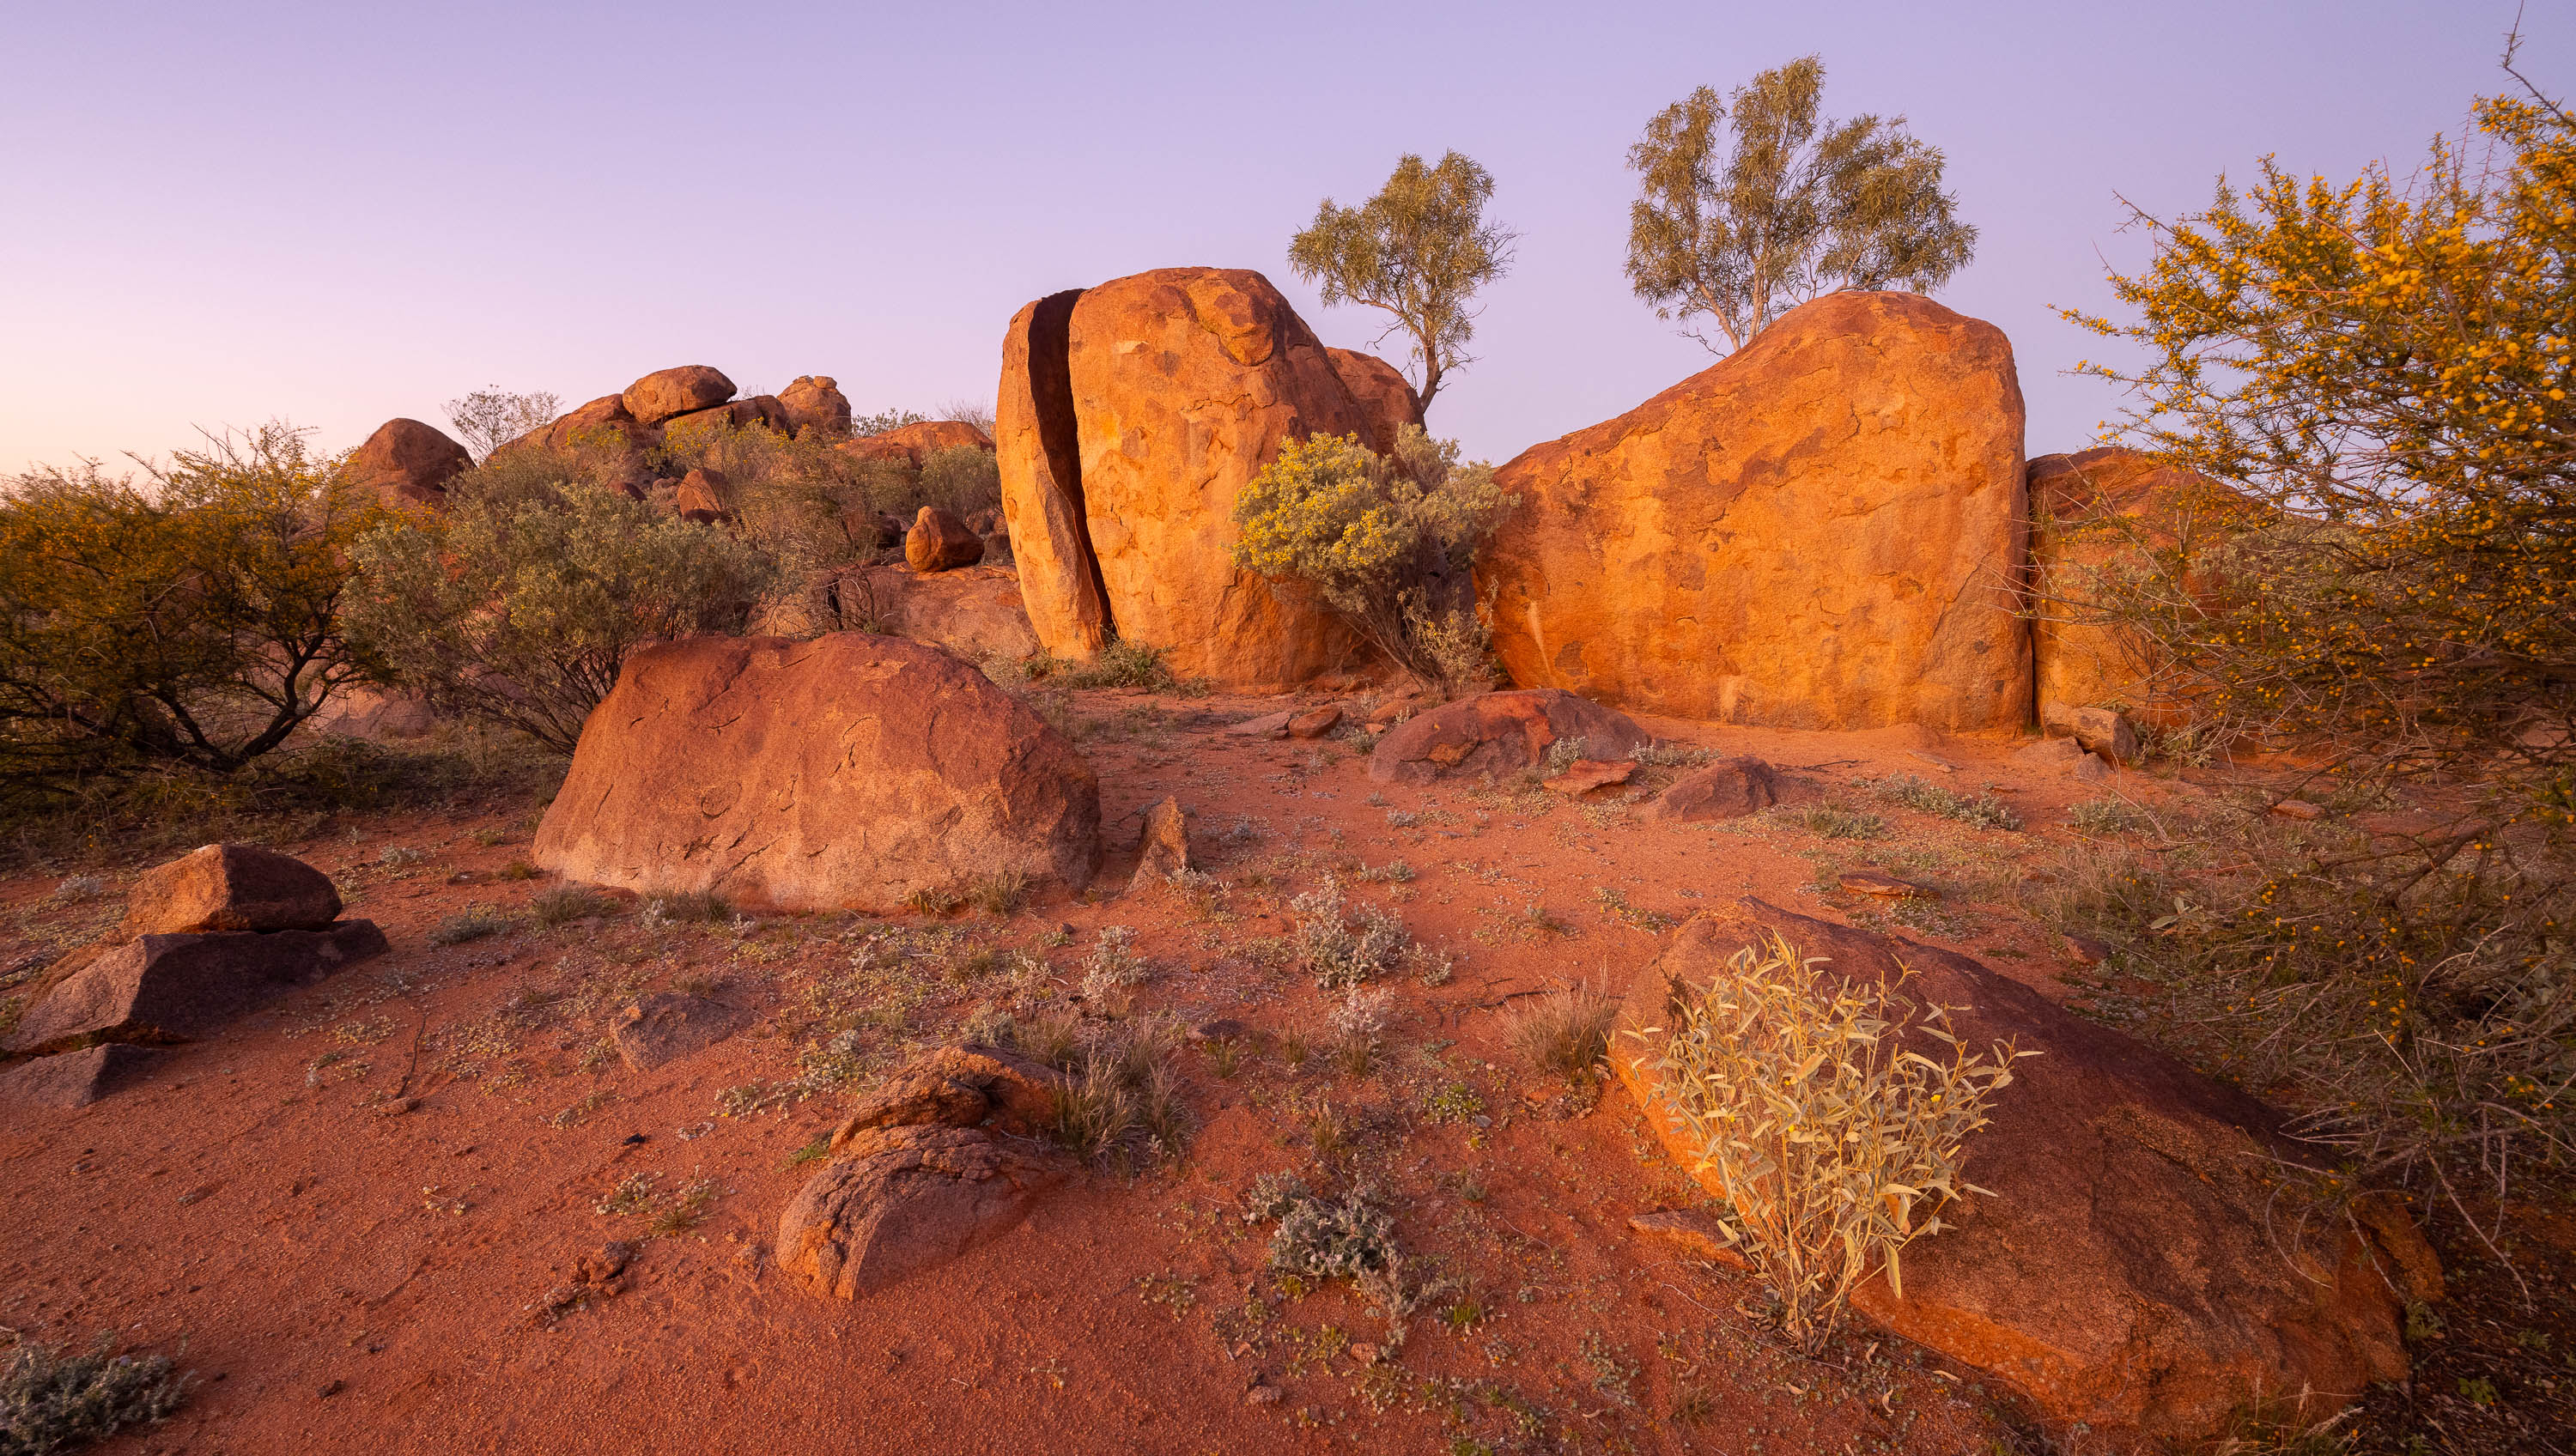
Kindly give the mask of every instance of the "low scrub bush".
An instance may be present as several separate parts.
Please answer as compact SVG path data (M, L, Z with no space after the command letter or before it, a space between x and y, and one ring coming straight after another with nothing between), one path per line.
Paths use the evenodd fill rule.
M76 1353L31 1342L20 1342L0 1367L0 1456L45 1456L103 1440L125 1427L157 1422L179 1409L193 1383L165 1357L117 1354L112 1337L104 1336L87 1350Z
M589 887L577 885L559 885L538 892L529 902L530 913L540 927L550 930L588 918L607 915L615 910L617 902Z
M1457 444L1433 440L1417 425L1402 429L1391 456L1379 456L1352 437L1316 436L1290 443L1238 494L1234 516L1241 530L1233 549L1237 563L1266 577L1302 582L1386 656L1425 680L1454 688L1490 674L1490 638L1476 611L1472 572L1477 554L1519 499L1500 491L1489 463L1461 464Z
M1695 1178L1715 1173L1726 1234L1744 1245L1780 1298L1783 1332L1814 1350L1843 1319L1852 1291L1881 1266L1902 1298L1900 1251L1915 1238L1939 1232L1939 1209L1978 1188L1962 1177L1966 1140L1985 1123L1989 1098L2011 1082L2012 1047L1974 1055L1950 1036L1944 1007L1917 1005L1894 987L1841 979L1778 937L1738 952L1706 988L1685 994L1667 1040L1649 1056L1685 1134ZM1948 1048L1942 1061L1907 1048L1916 1036Z
M1989 793L1969 798L1910 774L1897 774L1875 781L1864 778L1855 781L1855 786L1867 790L1881 801L1984 828L2018 830L2023 826L2020 817Z
M478 907L446 915L432 929L428 937L431 945L441 947L456 945L500 934L509 928L508 920L489 909Z
M1347 900L1337 880L1328 875L1317 887L1291 900L1295 947L1305 969L1316 978L1317 985L1329 990L1345 990L1363 984L1395 968L1413 949L1413 941L1399 916L1372 904Z
M777 578L772 560L726 531L662 516L621 494L566 483L522 482L507 492L479 483L453 485L443 517L396 520L358 541L355 552L362 580L348 611L350 634L403 681L446 710L519 730L559 753L571 753L588 714L609 692L627 655L651 642L742 630L755 603Z
M1401 1346L1407 1321L1427 1293L1410 1280L1405 1255L1397 1241L1393 1218L1374 1184L1356 1185L1338 1199L1318 1195L1292 1174L1271 1174L1259 1178L1243 1203L1243 1216L1248 1223L1275 1223L1267 1260L1273 1272L1318 1284L1347 1279L1389 1328L1388 1344Z

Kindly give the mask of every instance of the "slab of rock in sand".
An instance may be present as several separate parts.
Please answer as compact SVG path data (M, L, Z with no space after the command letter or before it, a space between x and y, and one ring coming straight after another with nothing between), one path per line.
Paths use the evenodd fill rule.
M0 1072L0 1104L74 1110L86 1107L149 1074L169 1053L152 1048L120 1043L108 1043L38 1058Z
M649 1071L695 1055L736 1034L751 1022L749 1013L711 998L677 993L656 993L628 1006L609 1033L624 1063L633 1071Z
M1749 755L1720 760L1682 776L1643 808L1642 817L1651 821L1690 823L1743 817L1770 808L1783 800L1783 785L1777 770L1764 760Z
M146 935L108 951L54 987L28 1009L7 1042L8 1051L31 1052L53 1049L87 1038L122 1041L173 1042L201 1037L297 988L386 951L386 939L371 921L346 921L327 930L191 935Z

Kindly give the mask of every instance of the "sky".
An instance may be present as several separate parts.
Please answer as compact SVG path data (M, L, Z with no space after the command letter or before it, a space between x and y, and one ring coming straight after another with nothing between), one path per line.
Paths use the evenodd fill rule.
M477 387L556 392L569 407L672 364L715 364L748 393L831 374L863 413L993 398L1004 326L1027 299L1160 266L1215 264L1268 274L1327 343L1370 348L1385 316L1322 306L1285 266L1286 242L1324 199L1363 201L1404 152L1465 151L1497 178L1492 214L1521 232L1513 270L1485 294L1470 366L1447 381L1427 423L1491 460L1618 414L1716 359L1632 296L1624 272L1631 144L1651 115L1703 83L1724 91L1801 54L1824 59L1827 115L1896 114L1945 155L1961 215L1981 230L1975 261L1936 296L2013 339L2034 455L2086 446L2119 403L2104 384L2066 372L2106 349L2055 311L2115 307L2103 275L2146 259L2127 204L2165 216L2206 204L2221 173L2244 178L2262 156L2338 179L2381 157L2410 168L2435 132L2459 133L2473 97L2511 87L2496 65L2516 0L2435 3L1869 4L1082 5L262 4L20 4L0 5L0 471L185 447L200 431L285 419L344 449L395 415L446 425L444 403ZM2576 3L2531 5L2521 69L2556 95L2576 89Z

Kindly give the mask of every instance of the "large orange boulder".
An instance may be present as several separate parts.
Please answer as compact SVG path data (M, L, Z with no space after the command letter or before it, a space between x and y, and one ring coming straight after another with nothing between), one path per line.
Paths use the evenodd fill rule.
M2080 1422L2108 1449L2161 1450L2214 1437L2234 1412L2257 1400L2308 1402L2311 1415L2332 1414L2372 1382L2405 1377L2393 1278L2424 1264L2429 1252L2405 1218L2301 1220L2276 1160L2298 1156L2276 1111L2123 1034L2083 1020L1962 954L1809 918L1749 898L1691 919L1633 986L1610 1042L1617 1072L1669 1152L1688 1170L1700 1158L1677 1114L1676 1091L1656 1065L1683 999L1704 989L1737 950L1778 935L1846 980L1887 983L1910 971L1907 998L1951 1007L1951 1030L1972 1050L2007 1042L2025 1053L1967 1145L1966 1177L1994 1196L1966 1195L1936 1210L1947 1228L1904 1248L1901 1299L1879 1273L1855 1293L1855 1310L1892 1333L1990 1373L2029 1397L2059 1431ZM1723 1199L1714 1169L1701 1180Z
M982 559L984 552L983 540L955 515L936 506L922 506L905 537L906 561L916 573L935 573L973 565Z
M1018 873L1032 885L1074 892L1088 883L1100 862L1098 781L1088 761L1038 715L955 655L918 642L843 631L803 642L771 637L685 639L630 656L614 689L588 719L565 782L543 819L533 847L536 863L569 879L656 894L713 892L747 905L793 910L853 909L892 914L918 891L957 890L980 878Z
M1106 599L1089 540L1067 355L1069 320L1081 290L1067 290L1027 304L1013 317L1004 342L995 434L1002 503L1029 623L1051 655L1077 660L1090 658L1104 644L1108 621Z
M648 426L657 425L675 416L712 407L733 398L736 386L718 370L698 364L661 370L644 376L628 386L621 397L624 408L636 421Z
M1318 340L1266 278L1246 270L1173 267L1090 287L1074 304L1068 324L1068 362L1088 531L1115 632L1125 639L1166 647L1174 672L1242 690L1280 689L1346 663L1358 650L1352 634L1307 593L1238 568L1232 560L1235 497L1290 438L1363 433L1371 426Z
M388 507L437 509L445 503L447 481L474 464L466 448L437 428L409 418L399 418L386 422L361 445L349 462L352 483L375 493Z
M826 376L800 376L776 396L793 434L801 435L810 430L822 435L845 436L849 433L853 418L852 406L834 378Z
M1787 313L1743 350L1620 417L1525 451L1500 469L1500 483L1523 499L1479 565L1499 656L1514 680L1669 715L1794 727L1852 729L1918 722L1949 731L2017 727L2030 715L2028 638L2016 598L2025 547L2022 402L2009 343L1999 330L1909 293L1839 292Z
M2177 552L2193 559L2248 522L2255 508L2245 498L2206 476L2163 464L2133 449L2105 447L2037 458L2029 463L2035 697L2043 723L2052 712L2117 703L2142 722L2170 726L2188 720L2188 682L2139 638L2093 618L2106 599L2105 589L2125 573L2148 568L2151 556ZM2214 601L2217 585L2196 572L2186 575L2185 588Z
M610 395L589 402L537 429L508 442L492 451L494 460L524 448L542 448L558 451L606 445L640 451L661 442L657 431L637 420L628 410L622 395Z
M1379 357L1347 349L1329 347L1326 352L1336 373L1360 407L1364 417L1363 442L1381 453L1390 452L1402 426L1421 424L1422 408L1413 387L1400 371Z

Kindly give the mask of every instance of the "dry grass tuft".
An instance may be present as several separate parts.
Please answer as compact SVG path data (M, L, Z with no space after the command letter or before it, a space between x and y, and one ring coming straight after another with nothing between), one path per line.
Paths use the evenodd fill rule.
M1594 1079L1606 1055L1609 1033L1618 1013L1619 1002L1604 986L1588 981L1546 995L1505 1015L1505 1031L1510 1044L1539 1071L1557 1074L1580 1084Z

